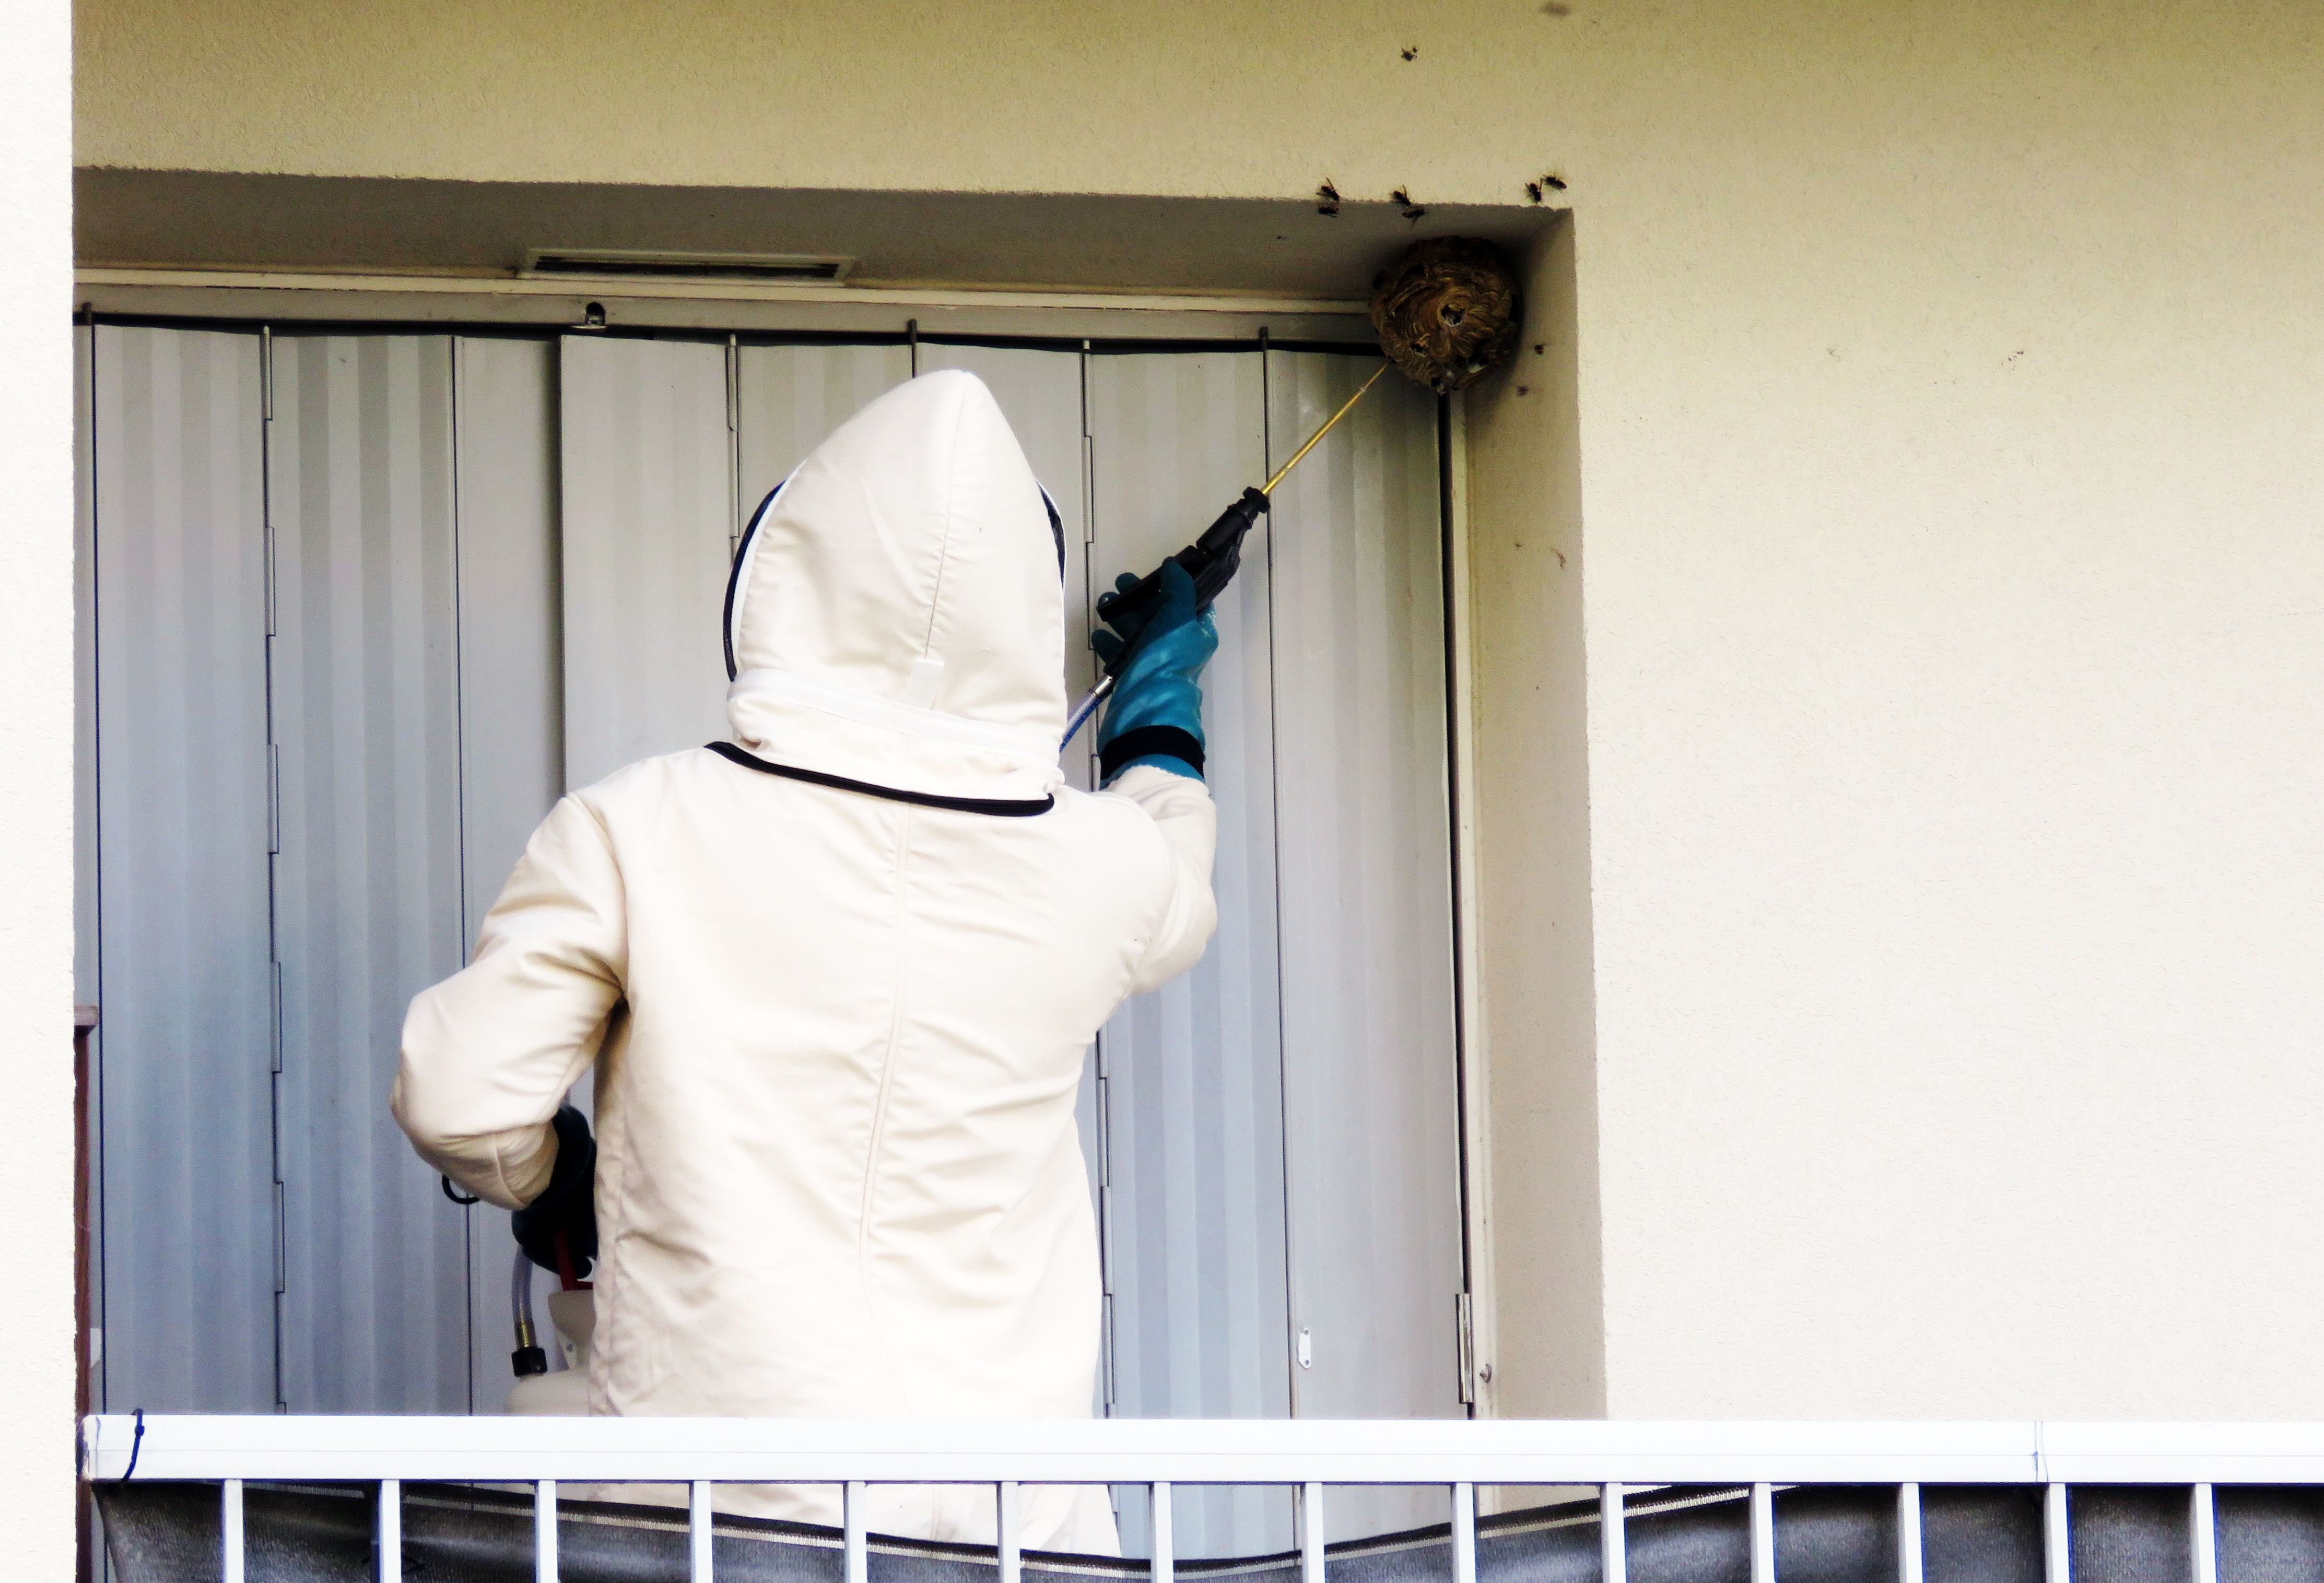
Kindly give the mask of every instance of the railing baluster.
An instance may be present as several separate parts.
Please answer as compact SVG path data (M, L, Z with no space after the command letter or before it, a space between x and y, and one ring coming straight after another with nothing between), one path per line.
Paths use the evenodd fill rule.
M1762 1482L1752 1485L1749 1502L1751 1569L1752 1583L1776 1583L1771 1484Z
M1157 1481L1149 1486L1149 1519L1151 1562L1150 1572L1152 1583L1170 1583L1175 1574L1172 1485L1167 1481Z
M2193 1583L2218 1583L2216 1517L2213 1485L2202 1483L2192 1486L2190 1495L2190 1544Z
M865 1533L864 1481L850 1481L845 1484L844 1496L844 1583L868 1583L868 1560Z
M2043 1520L2045 1583L2071 1583L2071 1560L2068 1493L2067 1486L2061 1482L2052 1482L2045 1486Z
M1453 1551L1453 1583L1476 1583L1477 1570L1475 1528L1475 1490L1472 1483L1457 1483L1452 1486L1452 1527Z
M1301 1565L1302 1583L1324 1583L1325 1567L1323 1511L1323 1484L1311 1480L1303 1486L1301 1500Z
M238 1477L223 1480L221 1494L221 1564L223 1583L244 1583L245 1573L244 1484Z
M689 1567L690 1583L710 1583L713 1576L713 1523L711 1506L711 1483L705 1480L694 1480L690 1486L689 1511Z
M1600 1491L1600 1539L1602 1583L1627 1583L1627 1539L1625 1523L1625 1486L1618 1482L1604 1484Z
M1021 1551L1019 1513L1019 1485L1014 1481L1001 1481L996 1486L999 1583L1021 1583Z
M1924 1562L1922 1532L1922 1509L1920 1486L1916 1483L1904 1483L1898 1486L1897 1513L1898 1573L1900 1583L1924 1583Z
M536 1499L534 1517L535 1566L536 1583L557 1583L558 1576L557 1511L557 1482L551 1478L536 1481Z
M689 1583L713 1583L715 1482L692 1475L818 1479L843 1496L844 1583L868 1583L869 1482L844 1477L861 1470L920 1484L963 1482L972 1514L977 1487L995 1499L995 1583L1027 1583L1024 1477L1128 1477L1120 1496L1133 1507L1139 1481L1149 1491L1150 1583L1175 1583L1175 1476L1295 1493L1298 1583L1330 1583L1324 1483L1314 1472L1449 1494L1447 1583L1480 1583L1482 1570L1480 1476L1515 1484L1615 1470L1641 1480L1723 1479L1729 1523L1736 1494L1746 1496L1749 1583L1775 1583L1782 1566L1773 1474L1783 1472L1795 1503L1831 1486L1892 1492L1896 1583L1923 1583L1944 1573L1944 1496L1932 1517L1923 1485L1895 1476L1921 1471L2039 1495L2042 1583L2076 1583L2078 1478L2172 1481L2192 1474L2324 1487L2316 1437L2235 1436L2218 1425L2180 1439L2144 1426L2000 1424L1976 1434L1872 1424L1836 1437L1807 1425L1769 1425L1760 1439L1661 1432L1647 1440L1603 1442L1550 1425L1501 1427L1482 1441L1386 1432L1387 1425L1305 1425L1251 1445L1234 1425L1174 1425L1167 1436L1122 1422L1094 1436L1062 1435L1054 1450L1090 1457L1080 1475L1053 1462L1047 1472L1023 1458L1047 1442L1033 1437L850 1425L835 1436L815 1430L779 1443L794 1455L770 1473L757 1460L754 1431L700 1437L686 1427L637 1423L620 1435L594 1435L588 1464L567 1462L577 1478L686 1478ZM83 1422L83 1476L205 1480L218 1492L217 1580L241 1583L265 1571L266 1556L252 1557L247 1480L307 1466L360 1504L369 1484L376 1583L400 1583L407 1563L400 1475L444 1470L421 1452L447 1444L434 1432L383 1434L369 1420L286 1420L296 1433L259 1433L263 1419L183 1447L167 1417L147 1425L98 1414ZM458 1476L534 1486L535 1583L558 1583L561 1574L560 1486L562 1440L541 1431L466 1442ZM2213 1483L2190 1478L2183 1490L2189 1583L2220 1583L2227 1519ZM1628 1583L1627 1484L1610 1479L1598 1487L1601 1583ZM139 1428L161 1430L154 1454L136 1463ZM259 1502L270 1524L285 1510L268 1484ZM2045 1432L2071 1455L2053 1458Z
M379 1482L376 1542L378 1583L403 1583L401 1519L401 1481L389 1477Z

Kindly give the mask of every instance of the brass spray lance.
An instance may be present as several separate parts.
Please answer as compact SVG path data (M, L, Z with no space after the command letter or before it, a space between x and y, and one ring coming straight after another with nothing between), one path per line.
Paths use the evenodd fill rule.
M1448 235L1418 240L1376 278L1370 315L1387 359L1424 388L1442 396L1464 389L1508 360L1517 349L1521 329L1521 302L1517 281L1490 242ZM1261 488L1249 488L1194 542L1172 557L1193 576L1199 610L1208 610L1239 567L1240 544L1276 487L1379 382L1385 365L1336 411ZM1130 588L1101 594L1095 608L1100 618L1113 621L1159 596L1159 568ZM1126 648L1071 715L1061 748L1069 742L1113 686Z
M1259 515L1269 509L1271 492L1388 372L1385 363L1262 486L1248 488L1190 545L1171 557L1194 581L1198 611L1208 611L1239 569L1241 542ZM1096 602L1097 616L1109 621L1136 612L1158 597L1161 574L1158 567L1130 589L1106 591ZM1120 667L1129 656L1125 647L1070 715L1060 749L1068 744L1113 687Z
M1361 399L1387 371L1385 363L1346 402L1342 404L1260 488L1259 493L1270 496L1273 490Z

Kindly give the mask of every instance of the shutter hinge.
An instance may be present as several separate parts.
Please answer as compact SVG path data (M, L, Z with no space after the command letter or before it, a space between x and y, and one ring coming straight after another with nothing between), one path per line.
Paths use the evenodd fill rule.
M1101 1068L1094 1081L1094 1128L1097 1151L1098 1181L1101 1191L1111 1188L1111 1142L1109 1080Z
M1456 1294L1457 1362L1460 1402L1464 1405L1474 1406L1477 1401L1477 1378L1471 1295L1463 1292Z
M1084 546L1092 545L1095 542L1093 488L1094 470L1094 437L1084 433L1082 440L1084 485Z
M1103 1295L1104 1323L1102 1328L1101 1368L1103 1383L1103 1402L1110 1416L1116 1403L1114 1357L1114 1297L1110 1292Z

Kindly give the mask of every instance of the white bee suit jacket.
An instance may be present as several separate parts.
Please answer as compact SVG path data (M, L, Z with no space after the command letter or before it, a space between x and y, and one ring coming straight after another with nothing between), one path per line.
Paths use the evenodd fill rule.
M1094 1219L1073 1109L1087 1045L1119 1002L1191 966L1213 930L1214 808L1201 782L1141 767L1098 796L1063 786L1056 747L1065 715L1059 556L1038 486L991 393L973 376L950 371L914 379L858 412L801 465L752 528L729 598L731 759L705 748L639 762L561 800L537 833L483 926L473 964L414 999L406 1025L394 1113L428 1162L500 1206L522 1206L550 1180L558 1099L595 1062L600 1242L590 1410L609 1414L1082 1418L1091 1413L1102 1315ZM989 1488L873 1490L870 1526L905 1535L990 1542L995 1523ZM1106 1551L1117 1544L1102 1489L1026 1491L1025 1544ZM835 1523L839 1495L827 1487L724 1488L728 1510Z

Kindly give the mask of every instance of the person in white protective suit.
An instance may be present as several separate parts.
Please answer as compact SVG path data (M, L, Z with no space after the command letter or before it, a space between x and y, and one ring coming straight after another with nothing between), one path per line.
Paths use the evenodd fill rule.
M1091 1413L1102 1313L1094 1222L1073 1109L1087 1045L1119 1003L1191 966L1213 931L1214 809L1203 780L1194 679L1215 642L1186 585L1171 624L1181 652L1142 686L1136 663L1123 669L1105 793L1064 786L1057 746L1066 716L1060 541L1040 488L990 391L965 373L920 376L857 412L803 463L754 522L728 594L731 741L638 762L560 800L537 832L484 925L473 963L412 1002L392 1106L425 1160L499 1206L524 1207L553 1181L560 1097L595 1063L597 1265L589 1408L594 1414L1083 1418ZM892 1534L991 1542L995 1518L989 1487L874 1488L868 1526ZM1102 1488L1055 1486L1023 1492L1026 1545L1110 1553L1119 1547ZM829 1523L840 1519L834 1488L722 1486L723 1509Z

